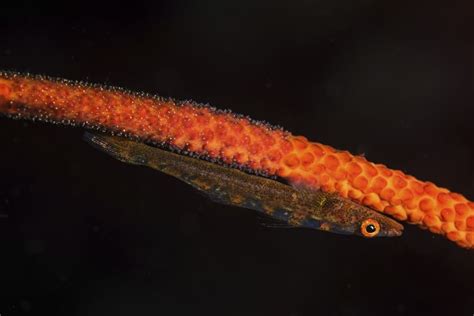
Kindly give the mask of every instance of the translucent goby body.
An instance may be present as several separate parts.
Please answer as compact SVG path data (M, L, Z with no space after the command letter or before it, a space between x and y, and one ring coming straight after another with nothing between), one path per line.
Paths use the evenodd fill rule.
M242 171L206 161L153 147L124 138L87 133L83 138L95 147L126 163L147 166L179 179L207 195L213 200L217 202L260 211L272 217L285 222L294 227L304 227L344 234L353 234L367 237L400 236L403 230L403 226L397 222L375 211L332 193L328 193L317 190L299 189L271 179L249 174Z

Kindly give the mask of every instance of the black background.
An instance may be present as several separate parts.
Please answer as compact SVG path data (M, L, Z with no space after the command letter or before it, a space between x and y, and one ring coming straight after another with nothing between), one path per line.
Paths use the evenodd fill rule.
M474 252L462 249L441 237L407 224L403 237L371 240L308 230L266 228L255 212L216 204L174 179L148 169L122 164L88 146L81 138L83 130L0 118L0 315L329 315L474 315ZM372 0L274 1L169 1L144 4L134 1L108 3L68 2L52 5L11 1L2 3L0 13L0 68L112 85L183 99L192 99L280 125L295 133L355 153L364 153L370 161L381 162L474 199L474 89L474 4L470 1L378 1Z

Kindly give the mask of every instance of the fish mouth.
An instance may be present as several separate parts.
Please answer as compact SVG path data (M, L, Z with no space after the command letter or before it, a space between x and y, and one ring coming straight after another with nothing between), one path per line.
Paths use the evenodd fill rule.
M388 218L384 218L384 221L380 224L382 224L382 228L381 233L377 236L384 237L397 237L402 235L403 234L404 226L398 222L392 219Z

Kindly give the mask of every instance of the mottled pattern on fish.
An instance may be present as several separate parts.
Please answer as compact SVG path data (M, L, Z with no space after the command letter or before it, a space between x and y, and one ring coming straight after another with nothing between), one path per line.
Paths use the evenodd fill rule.
M274 180L249 174L235 169L174 153L119 137L86 133L84 138L93 146L126 163L142 165L155 169L179 179L199 190L216 202L256 210L287 223L294 227L304 227L344 234L352 234L370 237L400 236L403 230L403 226L397 222L377 212L334 193L327 193L320 190L300 190ZM378 226L374 234L366 234L364 223L368 221Z
M355 156L346 151L339 151L329 146L313 142L262 122L252 120L244 116L187 101L179 102L169 99L128 92L124 90L36 76L27 76L10 73L0 73L0 112L13 117L37 119L51 122L87 126L123 134L188 154L266 176L278 176L297 186L333 192L401 220L422 226L435 233L442 234L462 247L474 247L474 204L462 195L437 186L430 182L421 181L398 170L392 170L383 165L369 162L363 157Z

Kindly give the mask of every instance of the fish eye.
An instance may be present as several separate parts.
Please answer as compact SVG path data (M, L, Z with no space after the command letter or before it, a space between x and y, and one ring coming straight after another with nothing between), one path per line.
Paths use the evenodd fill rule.
M380 231L380 225L376 220L370 219L366 219L368 220L364 220L361 225L361 232L363 236L368 238L375 237Z

